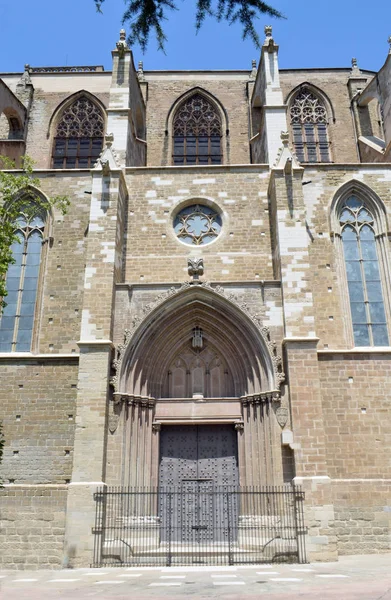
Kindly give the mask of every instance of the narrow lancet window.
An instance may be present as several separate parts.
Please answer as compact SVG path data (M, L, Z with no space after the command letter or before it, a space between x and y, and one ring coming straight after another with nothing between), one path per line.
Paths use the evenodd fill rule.
M104 119L101 111L95 103L85 96L81 96L65 109L57 126L53 148L52 167L56 169L91 168L102 151L104 130Z
M175 165L216 164L221 164L222 160L221 147L221 119L215 107L202 94L196 93L180 105L175 115L173 123L173 162Z
M8 269L6 280L6 288L8 293L5 299L6 305L0 318L0 352L29 352L31 348L32 336L37 295L45 216L41 211L32 214L30 210L20 214L18 221L17 239L11 246L14 262Z
M300 162L330 162L329 143L327 129L328 121L326 109L321 100L308 89L303 88L293 97L290 107L290 112L293 141L296 154Z
M382 288L381 278L374 227L374 218L369 209L356 196L351 196L343 204L339 219L340 223L348 286L354 339L355 346L388 346L389 342Z

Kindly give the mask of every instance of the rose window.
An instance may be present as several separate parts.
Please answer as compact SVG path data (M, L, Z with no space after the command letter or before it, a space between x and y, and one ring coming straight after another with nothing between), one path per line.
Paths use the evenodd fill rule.
M187 244L192 245L204 245L209 243L215 239L221 231L222 223L220 214L211 208L199 204L186 207L177 214L174 220L174 230L178 239Z

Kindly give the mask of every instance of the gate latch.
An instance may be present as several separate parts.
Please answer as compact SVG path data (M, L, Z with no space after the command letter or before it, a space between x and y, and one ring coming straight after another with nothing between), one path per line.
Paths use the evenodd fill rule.
M208 526L204 525L194 525L193 524L192 529L199 530L207 530L208 528Z

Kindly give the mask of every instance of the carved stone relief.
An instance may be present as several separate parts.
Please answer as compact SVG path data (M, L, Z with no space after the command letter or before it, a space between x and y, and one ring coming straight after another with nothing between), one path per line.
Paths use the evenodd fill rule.
M281 406L277 408L276 413L275 412L277 421L282 428L284 428L288 420L288 408Z

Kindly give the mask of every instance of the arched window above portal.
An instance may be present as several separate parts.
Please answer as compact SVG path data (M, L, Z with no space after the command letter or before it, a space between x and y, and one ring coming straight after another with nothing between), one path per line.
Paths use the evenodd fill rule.
M89 168L93 166L102 151L105 123L103 112L97 102L85 94L80 94L63 108L56 125L53 143L52 160L52 168L57 169Z
M222 164L222 121L220 112L214 102L201 92L195 91L183 100L176 109L172 120L173 152L172 160L174 165Z
M289 107L289 116L294 148L299 162L318 163L331 162L330 149L330 144L328 131L329 115L328 107L324 99L310 85L302 85L299 89L295 90L291 96L288 103Z

